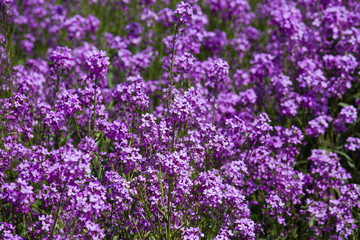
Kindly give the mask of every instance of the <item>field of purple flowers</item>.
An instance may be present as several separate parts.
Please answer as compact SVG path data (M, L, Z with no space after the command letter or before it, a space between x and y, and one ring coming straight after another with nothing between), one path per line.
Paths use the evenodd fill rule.
M0 239L65 239L154 240L307 239L360 239L360 83L360 1L354 0L161 0L0 0Z

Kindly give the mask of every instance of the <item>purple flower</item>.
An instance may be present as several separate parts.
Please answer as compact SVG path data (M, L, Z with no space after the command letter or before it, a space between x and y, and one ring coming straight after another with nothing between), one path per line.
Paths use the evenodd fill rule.
M354 106L350 105L350 106L343 107L337 117L334 121L334 125L337 130L340 131L344 132L347 130L346 125L347 124L351 124L355 122L357 118L358 114L357 115L357 110Z
M94 34L98 29L99 28L100 20L94 16L90 14L86 19L87 27L87 29L90 33Z
M3 4L8 6L14 3L12 2L15 0L1 0L0 4Z
M188 228L184 230L183 229L182 235L182 239L187 240L200 240L202 236L203 238L204 236L203 232L202 234L199 228L198 227L196 228L191 227L189 228Z
M344 146L346 150L351 151L355 151L359 149L360 149L360 139L358 138L352 137L348 137L346 141L346 144Z
M222 18L226 20L232 20L234 19L236 23L242 23L246 25L248 25L251 20L254 16L253 14L249 13L249 10L251 10L249 3L245 0L211 0L207 2L209 3L210 9L214 12L220 12Z
M302 16L301 12L296 6L293 2L289 4L282 4L281 6L277 6L272 9L271 13L271 17L272 17L270 22L271 24L279 26L279 31L284 34L287 34L292 40L299 41L301 40L306 31L306 27L304 23L302 21Z
M14 235L13 233L15 229L15 228L12 224L5 222L0 222L0 237L5 240L22 240L23 238L16 234Z
M86 67L89 72L97 77L101 76L107 73L108 69L108 65L110 65L109 57L107 56L105 51L93 50L89 55L86 60Z
M228 64L225 60L221 59L216 59L211 62L211 65L209 71L209 78L206 83L205 81L205 86L208 86L215 89L215 91L219 90L217 88L216 90L215 87L220 89L224 87L228 87L227 85L229 82L229 68L230 68Z
M80 102L78 99L79 97L72 91L64 91L64 92L60 94L59 98L57 101L57 107L60 112L67 116L74 116L75 112L76 112L82 109Z
M33 186L30 186L28 182L20 178L19 178L15 181L17 182L6 183L1 186L0 191L0 198L14 205L17 209L19 211L23 213L27 213L30 209L31 204L34 203L35 199L34 197Z
M329 126L329 122L330 124L332 122L332 118L330 116L324 115L320 115L320 116L310 121L309 120L309 125L310 126L306 127L306 133L307 135L311 135L315 137L317 137L320 135L324 135L326 130Z
M20 119L23 113L28 110L29 106L28 102L28 98L24 95L19 93L17 93L9 99L5 99L3 105L6 111L5 113L3 109L0 113L2 114L6 113L6 119L10 122Z
M193 9L191 5L189 3L182 1L177 6L174 12L173 13L173 21L179 25L186 24L190 22L192 18L193 14Z
M75 62L72 54L72 50L66 46L64 47L57 46L54 50L50 52L49 57L49 59L54 67L54 71L57 71L62 70L67 71L71 70L71 68L75 66Z
M235 231L239 231L239 236L240 234L241 238L250 239L252 240L255 239L255 228L256 226L253 220L246 218L241 218L243 219L236 220L236 222Z
M145 86L144 81L140 75L136 75L138 76L132 76L127 78L127 82L121 83L123 84L118 84L113 91L113 95L115 99L127 104L132 108L137 107L140 109L144 110L148 107L149 101L148 97L145 93Z
M281 198L280 198L276 195L270 195L266 200L265 198L265 202L270 205L271 209L272 210L268 213L271 215L279 214L279 216L282 212L285 204L284 203Z
M66 29L68 33L68 37L71 41L73 39L77 39L79 40L84 38L85 37L86 29L87 25L90 29L92 26L93 20L92 18L88 19L86 19L83 17L79 15L76 15L66 20L63 25L65 29ZM92 20L88 26L87 24L87 20Z
M46 231L50 231L52 229L50 229L52 225L54 222L53 216L51 215L41 215L39 218L39 219L41 222L42 226L42 230Z
M33 35L31 34L26 34L25 37L25 39L21 41L21 46L26 52L30 53L32 50L34 46L35 39Z
M179 73L185 73L189 72L192 68L196 59L193 55L187 52L186 51L183 55L179 56L176 57L174 63L175 68L176 66L176 71Z

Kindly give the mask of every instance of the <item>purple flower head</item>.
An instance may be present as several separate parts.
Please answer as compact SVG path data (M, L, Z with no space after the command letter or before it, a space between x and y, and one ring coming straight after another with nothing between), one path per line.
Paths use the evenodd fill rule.
M292 82L289 77L283 74L278 74L280 75L274 75L271 79L271 83L274 87L278 91L282 94L284 94L284 95L290 92L291 88L290 87L292 86Z
M229 230L227 226L223 226L222 228L221 226L220 233L213 239L216 240L231 240L234 235L234 234L230 229Z
M310 121L309 120L309 125L310 126L306 127L306 135L311 135L315 137L317 137L320 135L324 135L326 130L329 126L329 124L332 120L333 119L329 116L325 115L320 115L320 116Z
M35 200L34 195L33 188L34 187L29 185L28 181L26 181L20 178L18 178L16 182L6 183L0 187L0 199L2 199L13 204L18 207L20 211L24 213L28 211L31 205Z
M243 92L240 92L239 95L240 99L240 103L244 105L251 105L255 103L257 99L257 96L254 90L252 89L248 89Z
M208 49L214 54L215 54L222 51L228 43L230 41L228 41L226 33L217 29L212 32L208 32L206 33L206 37L204 43L207 48Z
M71 41L73 39L77 39L79 40L84 38L85 37L86 29L87 31L86 26L92 27L91 26L92 21L89 26L87 21L88 20L79 15L76 15L66 20L64 24L64 28L66 29L68 33L68 37Z
M94 139L88 137L84 137L86 138L82 139L78 146L79 150L83 151L83 152L88 154L92 154L92 152L97 152L97 144Z
M182 235L182 239L185 240L200 240L202 236L203 238L204 236L203 232L202 234L199 228L198 227L196 228L191 227L189 228L188 228L184 230L183 229Z
M356 121L357 117L357 110L354 106L350 105L351 106L347 106L343 108L342 108L338 116L338 119L340 119L344 121L345 123L350 124Z
M104 229L101 229L98 223L91 222L89 219L85 224L86 230L87 228L88 233L92 239L103 239L105 236Z
M126 124L123 122L118 121L120 120L115 120L115 121L111 123L106 121L104 121L101 123L101 127L104 133L109 139L113 139L117 141L126 140L128 136L128 130Z
M140 43L142 39L143 28L139 23L135 22L136 23L129 23L125 28L125 29L128 33L127 34L127 38L129 42L135 45L141 44Z
M66 46L64 47L57 46L55 49L56 50L51 51L49 55L49 59L57 72L59 70L67 71L71 70L71 68L75 66L75 62L72 54L72 50Z
M15 227L11 224L6 222L0 222L0 235L1 239L8 240L22 240L23 238L16 234L14 236L13 232L15 231Z
M173 11L171 9L167 8L162 8L158 13L158 17L157 21L167 27L170 27L172 23L173 15Z
M221 59L215 59L212 63L212 65L210 69L209 76L210 78L208 83L205 84L213 88L214 88L216 84L220 88L222 84L227 84L229 81L229 68L230 68L228 64L225 60Z
M234 74L233 77L233 78L235 82L236 86L240 88L240 87L249 85L251 81L250 76L248 72L241 69L237 69Z
M32 50L34 46L35 39L33 35L31 34L26 34L25 37L25 39L21 41L21 46L24 50L25 52L30 53Z
M0 3L0 7L2 5L9 6L14 3L12 2L15 0L1 0Z
M210 9L214 12L220 12L221 17L225 20L235 20L236 23L242 23L248 25L254 16L251 12L249 14L249 10L251 10L249 3L245 0L209 0L208 3L210 7Z
M62 5L54 5L52 8L51 15L51 19L56 23L61 23L65 21L66 19L67 9ZM58 26L59 28L61 27L59 26Z
M100 24L100 20L96 17L90 14L86 19L87 27L87 29L90 33L94 34L98 29Z
M293 117L296 116L298 107L299 107L296 101L297 100L293 98L287 99L285 98L280 104L281 108L282 106L281 113L283 115L285 115L289 117Z
M326 37L334 39L334 40L339 39L344 29L348 29L354 22L355 18L354 17L355 12L349 10L344 6L336 6L339 4L329 4L329 6L320 13L314 15L315 19L312 24L317 27L324 23L325 23L324 28L324 34L326 34Z
M102 75L107 73L108 69L108 65L110 65L109 57L107 56L105 51L100 50L93 50L89 55L87 59L86 60L86 67L89 72L97 77L102 76Z
M190 22L192 18L193 14L193 10L192 6L188 3L183 1L178 4L174 12L173 13L173 21L179 25L186 24Z
M146 6L141 14L141 21L142 21L147 24L146 25L147 27L151 27L155 21L156 23L158 19L158 18L157 14L148 8Z
M6 10L3 12L1 12L0 18L1 22L3 18L5 16L7 16L7 18L12 17L14 12L16 13L16 7L14 3L14 0L0 0L0 8Z
M126 82L119 84L114 88L113 93L113 97L117 100L127 105L132 108L137 107L140 109L144 110L148 107L149 103L149 98L145 93L145 84L143 78L139 75L135 76L131 76L127 78L127 82Z
M64 91L60 96L58 100L57 101L57 105L58 111L68 116L74 116L75 112L76 112L82 109L82 107L81 107L78 95L73 92L75 91Z
M351 151L355 151L360 149L360 139L358 138L353 137L349 137L348 139L347 137L346 144L344 146L346 150Z
M350 106L343 107L334 122L334 124L335 128L339 131L345 132L347 129L346 124L351 124L355 122L357 118L358 114L357 115L357 110L354 106L350 105Z
M264 76L265 77L271 77L275 70L274 63L275 56L274 56L270 54L262 53L258 53L260 54L254 54L253 58L250 62L252 65L249 70L252 75L259 81L263 81Z
M51 215L42 215L39 217L39 221L40 220L42 225L41 229L45 231L50 231L50 229L52 225L54 222L53 216Z
M136 192L136 191L130 188L130 183L120 176L117 172L113 171L109 171L107 172L106 172L104 177L104 181L107 186L108 189L111 189L111 193L107 195L116 205L116 207L121 209L122 210L128 210L130 207L133 200L130 196Z
M253 139L250 141L258 141L258 140L264 143L267 141L267 137L270 137L270 131L274 130L273 129L273 128L270 124L271 121L266 113L261 113L257 118L256 117L252 123L251 121L251 123L248 130L250 139Z
M356 68L358 65L359 64L357 60L353 55L349 54L350 55L337 55L339 56L327 55L323 56L323 61L326 68L331 69L340 70L344 73L353 73Z
M28 109L29 108L28 99L25 95L18 93L17 93L7 100L6 98L3 106L4 106L6 110L6 119L10 122L15 121L21 119L21 117ZM1 110L0 113L2 113Z
M270 195L266 200L265 198L265 202L270 205L271 209L271 211L269 213L270 215L281 214L283 210L285 204L284 203L281 198L277 195Z
M250 43L247 35L242 33L239 33L234 39L230 41L231 43L231 44L237 52L242 53L250 49L251 45Z
M189 90L175 97L171 104L169 111L170 114L173 120L183 124L187 121L189 122L187 123L193 123L193 122L199 115L199 110L201 103L201 92L197 89L193 87L192 86Z
M56 131L60 128L61 125L64 120L64 117L63 112L56 111L52 111L51 107L48 103L42 102L36 106L36 109L37 115L42 116L43 119L42 124L45 126L50 127L51 130L55 132Z
M198 193L199 192L202 196L203 194L202 204L209 207L216 208L216 206L223 203L224 193L223 194L224 185L221 178L218 174L218 170L211 170L213 171L202 172L200 173L198 178L195 183L195 184L199 185Z
M33 71L40 74L45 74L43 75L49 74L49 67L47 61L46 61L42 59L38 58L39 59L28 59L26 62L25 66L32 70Z
M191 53L185 52L184 54L175 58L174 64L178 73L185 73L189 72L192 68L196 59Z
M317 187L322 188L320 189L325 189L325 187L331 187L331 181L322 182L323 179L331 178L336 181L343 180L351 178L351 176L340 164L339 158L337 154L330 152L327 154L325 150L320 150L312 149L312 155L308 158L311 162L311 167L310 169L313 176L319 181L319 185Z
M238 220L236 220L236 222L235 231L239 231L239 235L242 237L239 239L247 239L251 240L255 239L255 233L256 235L255 229L256 231L256 225L253 220L252 220L248 218L242 218Z
M306 29L305 25L302 21L302 16L301 11L297 8L296 8L295 4L283 4L280 6L274 7L274 10L271 11L271 18L272 16L270 23L279 27L279 31L283 34L287 34L293 40L301 40L301 39L305 33Z
M221 171L224 173L222 175L230 182L236 186L240 187L244 185L245 184L244 177L245 174L248 174L248 170L246 165L242 159L239 160L235 161L234 161L221 167Z

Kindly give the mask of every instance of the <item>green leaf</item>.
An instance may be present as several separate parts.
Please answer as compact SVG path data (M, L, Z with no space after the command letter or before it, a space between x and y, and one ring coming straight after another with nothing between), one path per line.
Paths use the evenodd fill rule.
M338 105L342 107L346 107L350 105L348 104L343 102L339 102Z
M35 203L33 204L32 204L31 208L34 212L39 213L43 213L41 209L40 208L40 207L43 203L44 202L40 199L36 199Z
M310 227L314 225L316 218L317 217L312 217L309 221L309 225Z
M346 158L347 162L350 167L354 169L355 167L354 162L353 164L353 159L347 154L344 152L338 150L334 150L334 152L339 154Z

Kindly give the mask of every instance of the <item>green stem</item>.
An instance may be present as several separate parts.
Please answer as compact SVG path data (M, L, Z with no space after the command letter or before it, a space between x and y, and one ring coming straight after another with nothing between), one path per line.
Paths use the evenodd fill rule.
M62 200L65 188L67 183L66 182L63 188L61 193L60 200L58 203L57 208L57 212L55 218L54 224L52 226L51 234L49 239L52 240L54 236L55 232L55 230L58 220L61 210Z
M143 190L141 190L138 185L138 188L141 194L141 198L140 200L144 205L147 216L152 228L153 234L156 239L159 239L159 237L155 234L156 228L155 228L151 219L151 214L149 210L148 206L145 199L147 199L147 196L145 188L144 191L144 195L142 191ZM145 198L144 196L145 193Z
M142 237L139 231L136 223L132 216L131 217L131 218L134 224L140 238L142 240Z
M170 240L171 238L171 186L172 180L170 176L169 181L168 198L168 202L167 213L168 217L167 215L167 238L165 239Z
M175 48L176 40L178 29L178 25L176 25L175 30L175 32L173 42L172 50L171 54L171 58L170 75L170 90L169 95L168 108L168 110L171 104L172 95L173 83L173 74L174 60Z
M95 78L94 91L95 91L94 96L94 106L93 121L93 134L94 140L96 136L95 132L95 128L96 112L96 99L97 95L96 88L97 82L97 78Z

